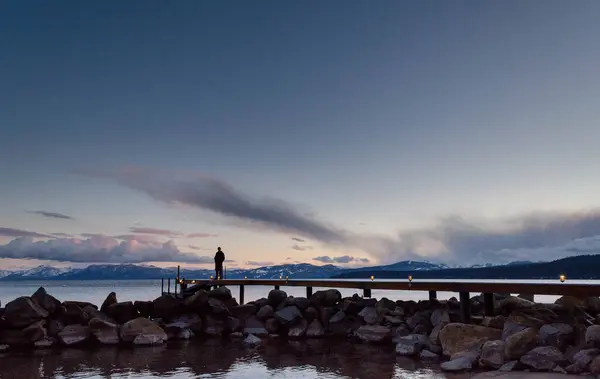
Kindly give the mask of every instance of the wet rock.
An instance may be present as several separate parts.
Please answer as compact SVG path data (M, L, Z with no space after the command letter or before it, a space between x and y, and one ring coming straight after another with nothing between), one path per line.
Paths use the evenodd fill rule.
M342 322L345 319L346 315L344 311L340 310L331 317L329 321L330 324L334 324Z
M445 309L437 309L432 312L430 319L430 322L433 327L435 327L439 325L445 325L450 323L450 317L448 311Z
M34 344L34 348L39 349L45 349L53 347L55 345L56 341L53 337L47 337L45 338L35 342Z
M58 333L57 337L61 343L67 346L77 345L87 341L90 336L90 332L89 327L78 324L68 325L62 330Z
M256 347L262 344L262 340L256 336L252 334L249 334L244 340L242 343L244 346L249 347Z
M189 309L197 312L201 312L208 307L209 295L207 291L201 289L196 292L191 296L185 299L184 302L185 306Z
M293 323L290 327L288 332L288 336L292 338L298 338L304 336L308 327L308 324L306 320L302 318L299 318L298 320Z
M221 318L217 318L211 314L207 314L204 319L204 333L208 335L213 336L222 335L226 328L226 322Z
M396 349L395 347L396 354L404 356L414 356L418 355L427 344L427 339L420 335L409 335L396 339Z
M540 342L545 345L554 346L563 351L569 344L573 342L574 336L574 331L573 327L567 324L561 323L556 323L554 324L550 324L544 325L540 328L539 335Z
M178 327L183 330L188 329L195 334L199 334L203 333L204 329L203 321L199 315L191 313L193 314L185 314L172 319L170 323L166 326Z
M385 326L375 325L366 325L362 326L356 330L356 336L361 340L365 342L370 342L377 343L382 342L391 338L391 330Z
M567 360L563 354L555 346L542 346L540 347L536 347L520 358L520 362L526 366L536 371L550 371L558 365L567 364Z
M89 323L88 326L90 332L100 343L110 345L119 343L119 325L109 322L103 319L97 318L92 318Z
M585 342L587 346L592 347L599 347L600 349L600 325L592 325L587 328L585 335Z
M214 298L216 298L223 301L231 299L232 297L231 291L226 287L219 287L215 289L214 289L208 293L209 297Z
M520 358L526 353L535 347L536 347L538 337L536 328L528 328L524 330L514 334L506 340L505 349L505 355L508 360L515 360Z
M123 342L131 342L137 345L148 345L161 344L167 340L167 335L164 330L154 323L147 319L140 317L127 322L120 327L120 337Z
M335 306L340 302L342 298L341 294L338 290L334 289L328 289L326 290L318 291L311 296L310 301L311 303L321 307L330 306Z
M132 301L122 302L113 304L109 306L106 311L106 314L116 321L118 324L123 324L134 319L139 317L139 314Z
M290 324L297 320L297 319L302 318L302 314L299 309L295 306L291 306L283 308L275 313L275 317L284 325Z
M504 360L505 342L500 340L494 341L488 341L483 344L481 354L479 361L480 366L486 367L494 369L498 369L504 365Z
M286 300L288 296L286 292L281 290L276 289L269 291L268 298L269 303L272 307L276 307L282 303Z
M194 336L194 332L187 328L184 323L176 322L165 325L163 329L167 335L168 340L176 339L177 340L185 340L189 339Z
M108 307L114 304L118 303L116 294L115 292L111 292L107 297L102 304L100 308L100 311L103 313L107 313Z
M494 340L499 340L501 337L501 331L497 329L474 325L458 323L451 323L443 327L439 334L440 343L443 349L445 355L450 356L457 353L469 350L471 348L476 345L480 345L487 341Z
M61 306L61 303L55 298L47 293L43 287L41 287L32 295L31 300L45 310L51 315L55 312L57 308Z
M272 306L270 305L266 305L262 307L261 307L259 311L257 312L256 317L260 320L264 321L274 316L275 312Z
M423 361L435 361L440 359L440 356L437 354L426 349L424 350L422 350L419 355L419 359Z
M445 362L443 362L440 366L443 371L452 372L457 372L466 371L472 369L472 364L471 360L465 357L461 357Z
M233 316L242 320L244 320L255 314L257 309L256 305L252 304L244 304L246 305L241 305L234 307L230 309L232 316Z
M38 305L29 298L27 297L20 297L6 304L4 316L3 316L9 326L15 328L22 328L48 317L49 313L43 308Z
M368 306L370 307L365 307L358 315L358 316L363 318L364 322L369 325L373 325L378 324L382 322L383 318L377 311L375 308L376 307L372 307Z
M281 325L279 321L275 318L271 318L265 321L265 328L269 334L278 334Z
M325 335L325 330L319 320L316 319L312 321L308 327L306 332L306 336L310 338L314 338L321 337Z
M141 317L149 318L152 317L153 313L154 313L153 308L153 302L151 301L135 301L133 304L135 308Z
M251 334L260 336L264 336L269 334L269 333L265 327L265 325L262 321L258 320L255 316L252 316L245 321L244 330L244 334Z

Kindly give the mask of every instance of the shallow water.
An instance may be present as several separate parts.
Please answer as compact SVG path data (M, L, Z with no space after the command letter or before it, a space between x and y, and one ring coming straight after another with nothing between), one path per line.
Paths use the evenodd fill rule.
M384 347L317 340L301 342L289 342L272 340L259 349L249 350L241 347L239 341L227 341L216 339L203 342L171 343L159 347L117 348L103 347L91 350L70 349L16 353L0 355L0 379L84 378L89 379L112 378L174 378L178 379L201 378L240 379L244 378L331 379L351 378L412 379L467 379L471 374L442 374L436 365L426 365L411 359L396 357L392 347Z

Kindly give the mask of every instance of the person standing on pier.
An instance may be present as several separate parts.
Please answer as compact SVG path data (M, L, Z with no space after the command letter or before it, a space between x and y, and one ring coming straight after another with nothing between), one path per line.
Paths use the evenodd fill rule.
M225 260L225 255L223 251L221 249L219 246L214 258L215 262L216 280L223 279L223 264Z

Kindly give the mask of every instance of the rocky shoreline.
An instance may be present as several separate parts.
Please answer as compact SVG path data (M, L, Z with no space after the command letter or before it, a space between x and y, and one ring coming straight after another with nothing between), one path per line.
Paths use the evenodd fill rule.
M395 346L396 355L440 363L443 370L453 372L476 370L531 371L577 374L600 374L600 298L580 299L564 296L552 304L536 303L525 297L495 294L495 316L483 317L483 294L471 298L472 320L470 324L460 323L460 304L455 298L445 301L392 301L388 299L366 299L356 295L344 299L336 289L316 292L310 299L289 297L283 290L271 290L267 297L240 306L227 287L221 287L210 291L202 290L185 299L164 295L152 301L119 302L115 293L110 293L100 308L90 303L70 301L61 302L41 288L30 297L19 297L0 309L0 352L24 349L47 349L96 345L123 345L136 346L164 344L168 341L221 337L236 340L248 348L259 348L268 337L293 340L320 338L344 338L356 343L377 344Z

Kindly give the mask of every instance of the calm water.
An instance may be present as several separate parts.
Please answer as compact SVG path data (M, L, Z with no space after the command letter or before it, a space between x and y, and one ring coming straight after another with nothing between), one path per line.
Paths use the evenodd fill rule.
M284 343L274 340L257 350L245 350L239 343L220 340L212 340L203 342L173 343L158 347L129 349L104 347L93 350L70 349L55 351L40 351L25 353L0 354L0 379L59 378L174 378L178 379L199 378L221 378L225 379L262 378L306 379L319 378L330 379L353 378L395 378L410 379L433 378L467 379L471 374L451 375L440 373L437 365L425 366L416 361L396 356L392 347L378 347L321 341L313 341ZM3 305L17 297L30 295L41 286L60 300L81 300L100 305L110 291L116 292L119 301L152 300L160 295L160 281L92 281L0 282L0 300ZM379 298L385 296L394 300L420 300L428 298L427 292L401 291L373 291L373 296ZM245 296L248 301L266 296L271 287L247 287ZM305 288L281 286L290 296L305 296ZM553 302L557 296L536 296L536 302ZM343 296L352 296L357 290L341 289ZM440 292L437 298L446 299L457 294ZM232 293L237 297L238 289L232 286ZM579 281L585 283L600 283L600 281Z

